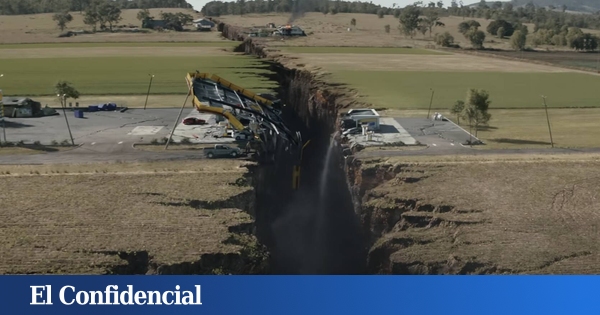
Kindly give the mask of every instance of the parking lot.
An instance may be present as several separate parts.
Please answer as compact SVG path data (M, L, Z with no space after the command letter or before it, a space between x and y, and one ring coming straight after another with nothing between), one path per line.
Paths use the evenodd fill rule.
M84 118L75 118L74 112L67 109L66 113L74 140L77 145L92 146L110 145L125 146L140 142L149 142L153 139L160 139L169 136L180 109L174 108L166 109L130 109L124 112L116 111L84 112ZM31 143L38 142L45 145L67 141L70 143L70 137L63 111L59 109L59 115L33 118L6 118L6 141ZM184 110L173 134L173 142L179 142L185 138L189 138L191 143L221 143L232 142L232 138L215 138L215 135L222 134L222 127L216 125L214 115L204 115L199 113L194 109L189 108ZM198 117L206 120L207 124L203 125L185 125L180 122L187 117Z
M419 144L437 148L451 147L458 147L468 143L473 138L468 132L450 121L446 120L437 120L422 118L401 118L381 117L379 130L375 131L370 138L366 135L358 134L347 136L351 142L367 146L380 146L388 144L396 144L400 142L406 145L415 145Z

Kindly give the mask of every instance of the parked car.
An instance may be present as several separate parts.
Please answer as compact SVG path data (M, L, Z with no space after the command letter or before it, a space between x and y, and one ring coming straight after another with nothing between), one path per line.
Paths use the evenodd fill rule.
M207 158L224 157L230 157L235 158L241 155L242 155L242 153L241 149L237 148L233 148L227 145L220 145L218 144L213 147L208 148L204 148L204 153Z
M344 136L359 134L362 132L362 128L360 127L356 127L348 129L341 134Z
M189 117L184 119L183 119L182 123L185 125L202 125L206 124L206 122L205 120L193 117Z
M252 137L252 135L248 132L235 132L234 135L235 140L238 141L250 140Z

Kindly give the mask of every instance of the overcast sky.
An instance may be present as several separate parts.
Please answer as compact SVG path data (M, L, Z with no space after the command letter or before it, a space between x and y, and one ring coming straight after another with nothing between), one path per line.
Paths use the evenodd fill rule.
M407 5L415 2L417 0L376 0L372 3L378 4L384 6L391 7L394 2L398 6L403 7ZM187 0L194 8L194 9L199 11L206 3L211 0ZM477 0L471 1L462 1L466 4L474 2L477 2ZM445 5L449 4L451 0L444 0ZM426 3L431 2L428 0L422 2ZM368 2L372 0L366 1ZM437 0L433 2L437 2Z

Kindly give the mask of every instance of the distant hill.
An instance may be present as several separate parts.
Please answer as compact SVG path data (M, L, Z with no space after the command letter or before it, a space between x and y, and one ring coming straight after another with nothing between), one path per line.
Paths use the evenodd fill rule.
M532 2L537 6L553 6L559 9L564 5L566 5L568 11L593 12L600 11L600 0L533 0ZM516 6L523 6L530 2L530 0L512 0L513 4Z
M562 5L566 5L569 12L579 12L594 13L600 11L600 0L513 0L511 1L498 1L503 3L508 2L512 2L514 7L519 7L524 6L530 2L532 2L537 6L541 7L545 7L554 6L557 10L561 10ZM479 0L468 5L467 6L476 8L480 3ZM486 1L486 4L491 7L495 1Z

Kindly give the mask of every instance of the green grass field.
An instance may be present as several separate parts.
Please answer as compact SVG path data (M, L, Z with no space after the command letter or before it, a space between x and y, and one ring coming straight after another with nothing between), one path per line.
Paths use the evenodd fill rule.
M600 107L600 77L581 73L501 73L479 72L436 72L350 71L336 71L332 76L336 82L345 83L359 91L361 95L366 96L365 100L377 107L408 109L428 108L431 95L430 87L435 90L433 108L439 109L450 108L456 100L464 100L469 88L485 89L489 92L491 101L490 108L539 108L543 103L541 95L547 96L548 107Z
M95 95L147 94L150 73L155 74L151 94L179 94L188 92L184 77L187 73L195 71L215 73L239 85L256 90L266 90L275 87L275 83L260 75L268 73L267 69L256 69L262 66L258 60L251 57L231 55L224 56L170 57L114 57L96 58L10 59L0 60L0 69L5 76L0 79L0 87L6 95L34 96L55 94L53 88L56 82L60 80L70 81L82 94Z
M430 55L445 55L448 53L434 51L430 50L409 48L397 48L389 47L391 48L379 47L307 47L282 47L282 50L293 53L316 53L347 54L407 54Z
M241 43L234 41L224 40L222 41L194 42L141 42L137 43L131 42L117 42L95 43L51 43L29 44L0 44L0 49L26 49L49 48L47 49L56 48L92 48L99 47L97 48L110 47L234 47L239 45Z

